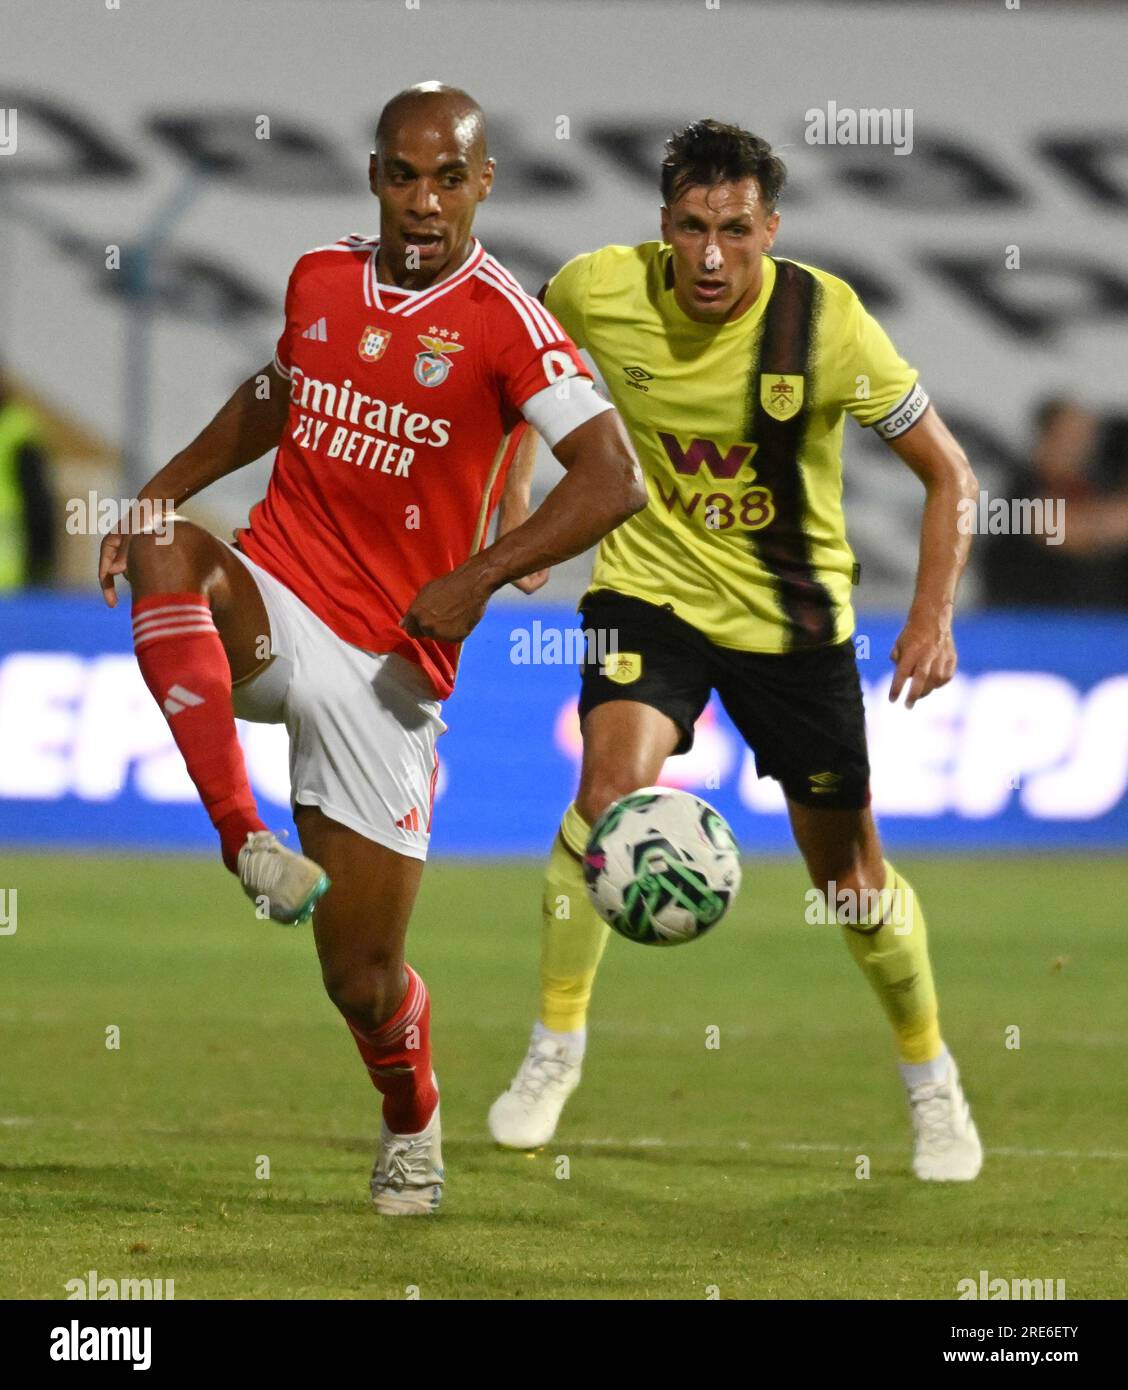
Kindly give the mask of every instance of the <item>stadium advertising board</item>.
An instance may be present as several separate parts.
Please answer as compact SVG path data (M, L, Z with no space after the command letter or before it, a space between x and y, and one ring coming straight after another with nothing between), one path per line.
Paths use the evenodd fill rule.
M855 640L867 703L875 807L889 842L927 849L1113 846L1128 844L1128 618L993 614L966 617L956 627L962 665L954 682L908 711L888 703L889 651L898 628L894 618L862 618ZM32 597L0 603L0 842L208 849L213 835L161 714L141 680L131 649L128 611L107 612L97 598ZM576 715L578 630L571 610L541 606L490 611L466 647L458 688L443 710L450 729L441 739L433 848L459 854L542 854L574 789L581 749ZM693 751L668 763L664 780L716 803L748 849L783 849L791 841L777 784L755 776L754 762L715 700L700 719ZM289 826L286 736L281 726L240 726L250 777L269 825Z

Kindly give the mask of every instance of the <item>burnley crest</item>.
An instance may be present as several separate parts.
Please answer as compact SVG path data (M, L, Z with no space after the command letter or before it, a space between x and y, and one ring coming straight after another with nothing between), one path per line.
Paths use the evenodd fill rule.
M770 375L764 374L761 378L761 402L768 415L779 421L788 421L798 414L803 405L804 395L804 376L795 374Z

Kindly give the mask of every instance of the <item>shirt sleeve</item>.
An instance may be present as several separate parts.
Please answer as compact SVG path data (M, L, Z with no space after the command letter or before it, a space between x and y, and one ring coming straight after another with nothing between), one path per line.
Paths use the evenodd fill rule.
M547 389L574 377L591 382L591 375L576 346L552 313L536 300L522 292L507 297L507 302L500 312L496 327L498 339L495 367L501 397L509 413L520 416L527 401Z
M284 378L290 379L292 371L292 337L294 329L294 308L296 296L296 283L300 261L290 274L285 297L285 322L280 336L277 342L273 359L275 368Z
M917 373L900 355L883 328L866 310L855 295L852 302L849 363L851 379L843 407L864 426L870 427L888 441L897 438L917 423L929 405L929 397L920 384Z
M584 253L567 262L549 282L545 291L545 304L575 343L582 348L587 348L586 321L586 305L590 291L595 253Z

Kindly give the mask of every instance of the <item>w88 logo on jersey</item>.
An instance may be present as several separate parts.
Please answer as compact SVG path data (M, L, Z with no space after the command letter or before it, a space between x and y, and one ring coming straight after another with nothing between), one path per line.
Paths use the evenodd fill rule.
M675 514L680 510L688 518L696 520L707 529L721 531L737 528L743 531L759 531L770 525L776 515L771 490L761 485L752 485L756 474L751 462L757 447L754 443L736 443L722 447L709 438L695 438L684 444L674 433L658 430L657 436L675 475L668 492L659 479L655 484L668 513ZM730 482L730 491L708 490L709 480ZM706 484L701 491L692 486L700 480ZM744 474L740 484L734 484L738 474ZM676 477L694 480L680 484Z
M679 511L708 530L726 531L735 527L743 531L759 531L770 525L776 513L771 491L764 486L749 486L739 493L712 491L683 491L674 483L667 492L660 479L655 486L668 513L675 514Z

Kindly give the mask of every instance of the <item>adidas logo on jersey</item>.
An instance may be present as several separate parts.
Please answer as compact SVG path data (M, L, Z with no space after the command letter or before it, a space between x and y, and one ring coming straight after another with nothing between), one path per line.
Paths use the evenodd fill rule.
M397 827L412 831L417 831L421 830L420 816L417 807L412 806L405 816L395 821Z
M162 706L166 714L170 717L181 712L188 707L198 706L204 703L204 699L179 684L173 684Z
M323 316L299 335L304 339L323 342L327 342L327 325L326 318Z

